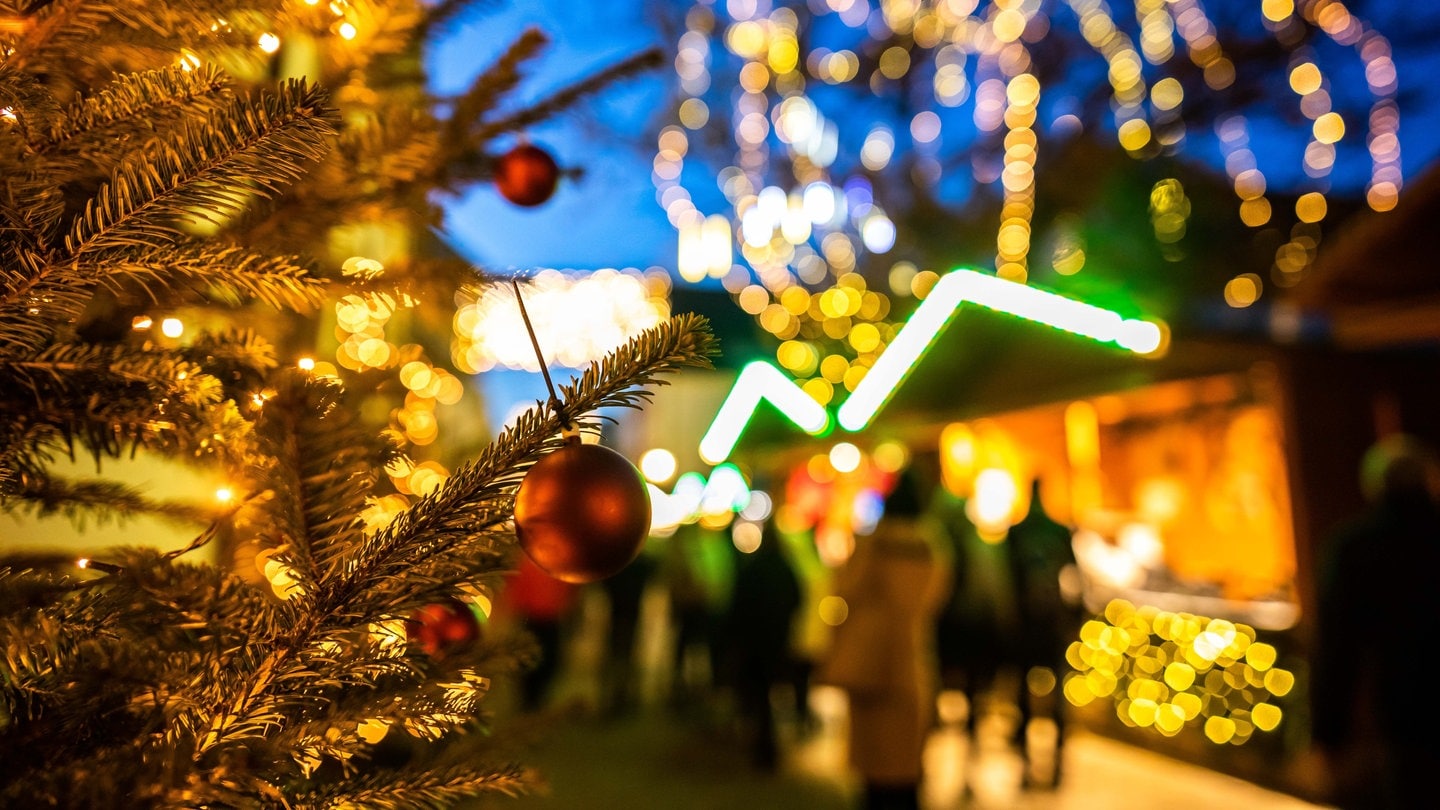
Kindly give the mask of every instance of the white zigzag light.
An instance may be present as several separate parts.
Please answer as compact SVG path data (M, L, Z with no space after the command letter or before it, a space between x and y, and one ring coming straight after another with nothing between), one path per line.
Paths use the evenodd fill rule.
M1158 351L1163 341L1162 327L1155 321L1125 318L1115 312L1032 287L968 269L957 269L943 276L845 402L837 410L838 426L853 433L864 429L904 381L962 305L971 303L1145 355ZM829 413L780 370L765 361L754 361L745 366L700 443L700 457L708 463L717 465L729 456L762 399L769 401L792 422L813 436L824 432L830 425Z

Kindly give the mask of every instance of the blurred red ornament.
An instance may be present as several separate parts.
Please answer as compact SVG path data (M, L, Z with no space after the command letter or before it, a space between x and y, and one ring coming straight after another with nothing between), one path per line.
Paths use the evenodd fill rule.
M495 162L494 181L502 196L514 204L527 207L539 205L551 197L556 187L560 172L555 160L545 151L531 144L522 144L503 155Z
M609 577L627 566L638 554L650 528L651 512L649 496L641 473L622 455L599 444L583 444L576 438L538 461L524 477L517 493L514 512L517 534L523 550L539 567L557 579L574 583L592 582Z
M417 646L433 658L439 658L470 645L479 639L481 628L480 622L471 606L462 600L452 598L417 610L406 622L407 642Z

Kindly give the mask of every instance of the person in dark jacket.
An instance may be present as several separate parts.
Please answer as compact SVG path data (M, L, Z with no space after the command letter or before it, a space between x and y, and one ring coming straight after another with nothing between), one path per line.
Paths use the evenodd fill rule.
M1433 779L1440 766L1440 705L1427 692L1430 674L1424 668L1428 648L1440 635L1440 510L1437 506L1437 466L1433 452L1409 436L1386 437L1368 452L1362 464L1362 487L1371 503L1361 516L1334 534L1320 566L1316 644L1312 672L1312 734L1337 782L1334 800L1345 808L1406 808L1433 804ZM1376 761L1374 772L1357 773L1356 762Z
M1063 667L1066 647L1076 638L1081 620L1077 595L1066 594L1061 578L1075 574L1076 561L1070 529L1054 520L1045 512L1041 499L1040 478L1032 482L1029 510L1024 517L1008 530L1006 544L1019 628L1011 651L1020 677L1018 700L1020 715L1014 741L1028 765L1027 729L1037 702L1043 704L1057 731L1053 771L1050 787L1058 787L1061 775L1061 753L1065 736L1064 702L1055 687ZM1027 785L1030 774L1027 766Z
M779 760L777 732L771 701L771 689L787 674L793 616L801 601L800 584L781 547L782 541L771 522L764 527L759 547L738 561L728 622L734 667L735 687L754 765L765 770L775 770Z

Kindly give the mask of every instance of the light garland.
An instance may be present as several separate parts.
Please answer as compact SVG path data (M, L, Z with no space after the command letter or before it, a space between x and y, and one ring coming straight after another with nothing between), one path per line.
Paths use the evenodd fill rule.
M781 340L802 342L776 357L823 405L841 385L853 391L893 335L884 292L866 312L837 316L802 301L844 287L866 290L860 260L888 252L896 232L861 171L884 173L906 137L915 160L911 180L934 187L945 178L939 156L948 108L972 104L975 133L1004 145L998 157L979 152L969 171L974 184L1001 186L1003 201L995 239L995 273L1004 279L1026 282L1030 270L1039 133L1081 127L1080 118L1063 112L1042 123L1037 116L1044 90L1033 68L1033 52L1055 28L1070 26L1104 62L1118 144L1140 159L1182 151L1188 136L1182 112L1196 102L1166 66L1184 58L1198 69L1208 91L1223 92L1235 82L1236 65L1210 15L1198 0L1133 0L1135 26L1123 25L1104 0L1065 0L1065 16L1034 0L880 0L878 11L860 0L825 0L802 9L751 2L727 2L728 23L704 0L689 10L674 65L684 97L677 109L677 122L660 133L653 175L658 200L681 235L680 273L688 282L718 277L744 309ZM1355 50L1372 100L1364 129L1371 166L1365 197L1375 211L1393 208L1401 186L1396 71L1389 43L1338 0L1263 0L1256 8L1258 21L1291 56L1288 81L1311 127L1300 165L1313 187L1298 198L1287 240L1276 249L1269 282L1284 288L1298 283L1314 260L1328 208L1326 196L1339 142L1349 136L1331 94L1330 77L1304 39L1311 30ZM859 154L840 156L841 126L820 109L825 87L868 83L870 94L892 100L902 85L913 89L902 101L915 110L914 82L900 81L923 68L930 100L910 115L907 131L867 122L862 97L848 110L844 124L866 126ZM1251 140L1251 122L1237 111L1215 121L1215 131L1243 224L1255 229L1273 226L1276 216ZM683 177L693 135L723 116L730 125L736 148L732 162L715 176L731 210L707 216L697 207ZM1151 214L1157 240L1166 256L1184 235L1190 204L1178 180L1166 179L1152 189ZM828 16L864 35L864 44L876 44L868 77L855 50L806 44ZM727 51L739 64L729 110L712 109L713 68ZM1084 268L1084 250L1058 226L1055 271L1068 276ZM1230 306L1249 306L1265 292L1254 274L1225 289ZM861 325L868 349L856 348L845 339ZM892 284L892 295L923 297L923 291ZM735 248L744 264L731 264Z

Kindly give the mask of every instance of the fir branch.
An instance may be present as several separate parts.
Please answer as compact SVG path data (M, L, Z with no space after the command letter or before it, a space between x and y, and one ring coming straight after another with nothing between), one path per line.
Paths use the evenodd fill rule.
M518 796L526 790L528 783L523 771L517 764L499 770L471 765L450 767L433 771L394 773L383 772L366 775L343 784L297 798L293 804L295 810L338 810L343 807L358 810L446 810L460 800L496 793L512 797Z
M0 358L23 358L40 351L55 339L56 333L79 320L92 298L93 270L82 270L74 264L53 261L35 241L40 235L28 229L26 222L7 235L15 236L13 243L0 238L0 258L11 259L0 267ZM0 216L4 215L4 206L0 206Z
M191 241L170 248L129 251L79 263L77 270L119 293L133 287L144 290L152 302L175 301L179 292L187 289L214 303L232 306L251 300L257 300L277 309L302 311L315 309L325 301L327 293L325 284L294 258L263 255L243 247Z
M94 3L83 0L50 0L49 2L29 4L18 16L27 26L24 34L12 42L12 51L6 60L18 69L28 68L34 71L42 69L48 56L65 50L81 41L93 38L104 25L113 19L113 10L102 3ZM75 54L83 53L83 49L76 49Z
M569 86L524 109L498 119L481 124L470 131L470 143L482 145L505 132L521 131L570 107L582 98L596 92L632 75L661 66L664 62L662 52L656 47L627 58L616 64Z
M258 407L263 403L270 374L279 366L274 345L250 329L227 329L222 331L201 333L192 343L178 350L179 355L204 368L207 373L221 381L228 399Z
M217 517L216 511L189 502L156 500L145 496L139 489L117 482L98 479L72 481L49 476L28 481L19 491L11 493L12 500L0 501L6 511L44 518L58 515L66 518L81 531L91 518L100 526L108 522L121 523L138 516L146 515L159 517L182 524L207 524Z
M27 143L52 130L63 118L64 113L51 92L35 75L21 70L12 60L0 61L0 108L8 111L13 120L0 122L0 127L12 127Z
M263 546L283 550L305 588L316 586L344 549L360 541L363 533L362 511L377 482L377 470L396 458L397 449L379 442L361 423L356 412L342 406L342 389L336 381L286 369L274 382L276 394L267 400L255 429L272 461L259 470L260 485L274 493L264 506L270 520L258 537Z
M214 223L239 214L253 197L272 197L303 174L303 165L321 158L334 131L334 113L325 107L326 94L302 81L292 81L257 99L237 99L202 128L187 124L173 142L163 142L137 159L124 162L76 220L65 240L66 255L77 258L102 251L148 246L156 248L171 246L185 239L184 224Z
M441 0L430 5L426 10L425 16L419 27L418 36L423 41L429 41L431 32L443 30L452 22L472 9L484 5L495 5L497 0Z
M0 401L0 420L8 424L1 437L25 436L26 445L6 448L35 460L19 462L42 467L44 448L58 448L70 456L78 439L96 459L120 456L127 448L142 446L161 453L235 462L253 451L250 422L240 415L233 402L224 400L221 383L178 355L150 347L135 348L124 345L59 344L32 359L0 363L0 389L8 393Z
M332 573L295 599L296 625L267 652L251 651L227 669L226 678L232 680L223 705L214 705L193 754L197 762L284 725L284 706L310 697L281 687L286 673L296 666L295 657L327 628L352 624L357 613L375 615L374 602L401 581L409 589L424 578L422 572L460 551L474 552L465 542L508 520L511 509L508 492L544 449L555 446L557 433L569 418L544 405L530 411L476 460L458 471L439 492L425 497L386 527L339 557ZM603 407L632 406L648 398L648 392L631 389L636 385L662 384L661 376L686 365L708 366L715 342L703 318L687 313L649 330L588 369L579 381L563 387L566 413L588 412ZM472 563L477 574L486 569L487 562Z
M473 147L474 141L469 134L494 107L503 95L514 89L522 77L520 70L523 63L537 56L540 50L548 44L548 39L539 29L531 28L521 34L495 63L481 73L464 93L454 99L451 114L442 132L442 144L447 155L456 156Z
M8 169L0 175L0 232L7 237L0 241L0 274L18 272L27 261L26 254L37 256L44 252L63 213L64 201L57 184L42 171L30 142L41 133L49 131L64 115L51 92L34 76L18 70L7 62L0 62L0 108L9 114L0 118L0 165Z
M345 559L341 575L323 583L316 604L321 614L333 610L389 578L447 554L455 544L472 535L494 529L509 519L512 508L509 493L544 451L558 446L560 432L571 418L606 407L634 407L651 396L642 386L665 384L661 376L686 365L708 367L716 345L705 319L690 313L676 317L636 337L598 363L590 365L579 380L562 386L563 412L557 412L548 404L537 404L473 460L456 470L439 491L423 497Z
M37 155L58 166L73 162L80 156L108 163L117 152L116 144L129 143L132 149L147 145L157 131L184 115L204 115L219 109L229 92L229 79L217 68L207 63L195 68L175 66L140 73L123 75L100 92L77 103L62 121L57 121L43 137L32 142ZM111 166L102 165L107 173Z

